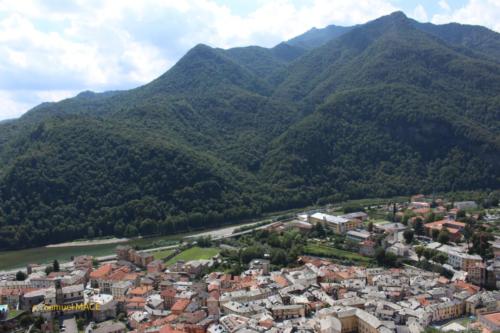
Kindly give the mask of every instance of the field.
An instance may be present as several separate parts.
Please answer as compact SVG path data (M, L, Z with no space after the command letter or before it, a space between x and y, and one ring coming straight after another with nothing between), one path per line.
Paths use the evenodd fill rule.
M7 320L10 320L15 318L24 313L26 311L18 310L10 310L7 317Z
M305 247L304 252L311 255L320 256L339 259L344 260L348 260L355 261L361 263L368 264L373 262L372 258L365 257L357 253L318 244L309 244Z
M155 251L157 252L152 252L153 255L155 260L163 259L164 258L168 256L174 252L174 250L172 249L165 249L167 250Z
M180 253L166 262L167 266L173 264L180 260L188 261L192 260L209 259L218 254L221 249L215 248L208 248L192 247Z

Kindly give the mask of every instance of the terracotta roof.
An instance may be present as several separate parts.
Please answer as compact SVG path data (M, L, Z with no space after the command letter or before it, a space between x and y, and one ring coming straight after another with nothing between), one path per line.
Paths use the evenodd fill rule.
M482 315L484 319L488 320L489 321L495 325L495 326L499 326L500 324L500 312L493 312L495 313L486 314Z
M106 264L102 266L95 270L90 273L90 278L93 279L97 279L106 277L112 270L112 264Z
M274 275L273 278L274 281L281 286L284 287L288 286L289 283L288 282L286 278L280 275Z
M171 297L175 297L177 292L176 292L175 288L168 288L164 290L160 293L160 294L162 298Z
M184 311L187 306L189 305L190 301L189 299L179 299L173 304L171 310L174 311L180 311L180 312Z
M183 333L186 331L182 330L175 329L170 325L165 325L160 329L160 333Z
M129 290L128 294L130 295L137 296L141 296L145 295L153 289L151 286L143 286L141 287L137 287L133 289Z

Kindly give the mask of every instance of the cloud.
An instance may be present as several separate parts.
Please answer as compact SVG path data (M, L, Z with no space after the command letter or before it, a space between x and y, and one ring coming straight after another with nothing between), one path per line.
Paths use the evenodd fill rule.
M254 10L238 16L228 7L212 0L119 0L75 0L62 2L55 0L0 0L0 100L5 105L0 110L0 119L18 115L47 98L67 97L66 93L87 90L99 91L131 88L150 81L167 70L190 48L199 43L206 43L212 46L225 48L252 44L271 46L302 33L314 26L321 27L333 23L347 25L361 23L398 9L385 0L340 1L318 0L308 0L298 3L292 0L260 1Z
M453 22L457 22L465 24L482 25L498 32L500 32L500 1L496 0L469 0L464 6L455 10L452 10L444 14L437 14L432 17L432 22L438 24Z
M418 21L423 22L427 22L428 18L427 12L426 11L422 4L418 4L413 11L412 15L410 16L412 17Z
M451 9L449 5L446 0L440 0L438 3L439 7L444 10L447 11L449 11Z

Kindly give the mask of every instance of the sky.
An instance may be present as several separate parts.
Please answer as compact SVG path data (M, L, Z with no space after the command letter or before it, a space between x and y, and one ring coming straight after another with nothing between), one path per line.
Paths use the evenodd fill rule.
M251 45L271 47L315 27L321 28L330 24L349 25L363 23L400 9L408 16L422 22L443 23L453 22L482 25L500 33L500 0L293 0L104 0L0 0L0 120L18 117L31 108L45 101L56 101L73 96L84 90L101 91L133 88L148 82L165 72L192 47L199 43L222 48Z

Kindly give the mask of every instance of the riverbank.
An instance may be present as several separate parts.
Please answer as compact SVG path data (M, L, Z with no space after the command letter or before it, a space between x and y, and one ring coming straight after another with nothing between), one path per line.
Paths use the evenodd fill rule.
M94 246L96 245L115 244L127 242L131 239L125 238L110 238L108 239L87 240L79 241L75 241L63 243L53 244L51 244L44 247L48 248L56 248L77 247Z

